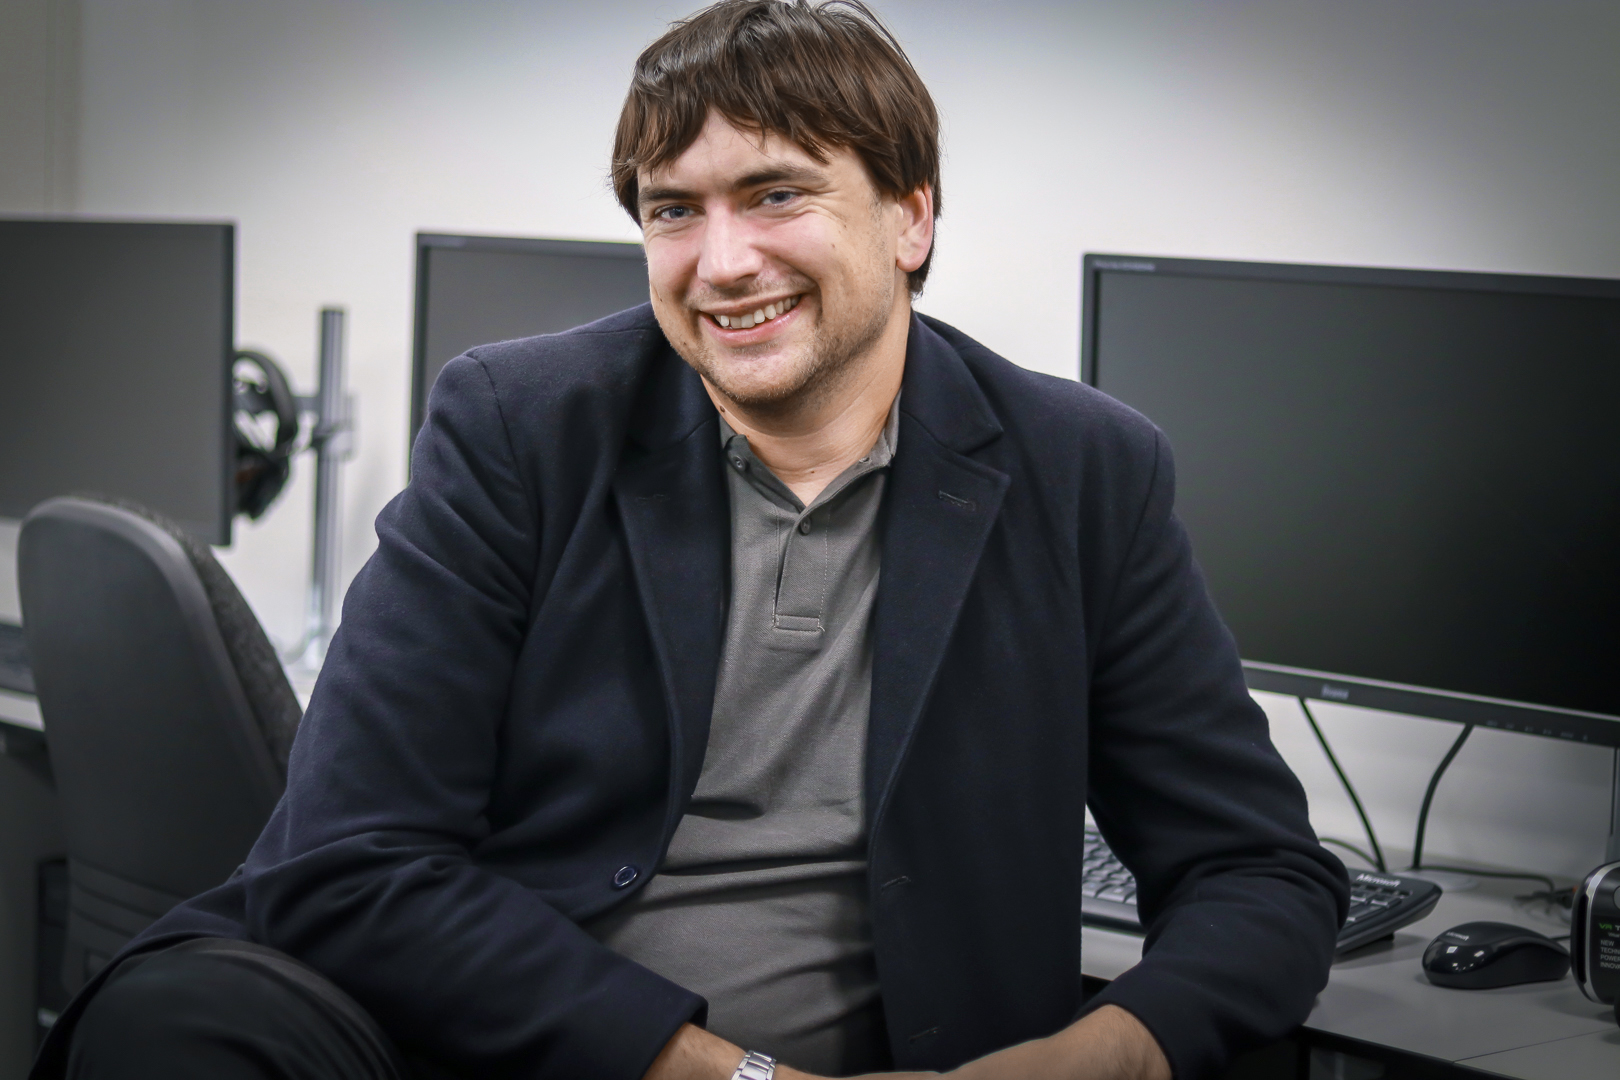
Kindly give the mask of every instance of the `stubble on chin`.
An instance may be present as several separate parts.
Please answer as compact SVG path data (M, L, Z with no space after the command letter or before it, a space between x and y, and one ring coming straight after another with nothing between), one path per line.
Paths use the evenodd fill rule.
M745 353L734 359L722 360L711 343L700 337L696 349L682 355L689 365L724 397L742 408L767 414L781 410L787 405L821 397L828 392L840 366L835 355L826 348L821 327L811 327L808 338L784 364L762 359L759 363L770 365L774 370L766 377L750 377L752 365Z
M822 317L809 328L808 340L799 345L798 354L771 379L741 378L737 369L748 361L723 362L699 325L691 327L691 334L665 334L682 359L723 396L741 408L764 415L815 406L833 394L858 366L858 361L876 345L887 326L893 298L888 304L873 306L864 323L847 328L844 333L829 333Z

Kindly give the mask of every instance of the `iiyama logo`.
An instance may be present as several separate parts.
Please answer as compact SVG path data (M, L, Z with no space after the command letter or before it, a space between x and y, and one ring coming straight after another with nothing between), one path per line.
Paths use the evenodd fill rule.
M1321 689L1321 696L1325 699L1335 701L1347 701L1350 696L1350 691L1348 688L1329 685L1324 684Z
M1096 260L1093 265L1100 270L1132 271L1137 272L1153 272L1156 268L1153 262L1141 260Z

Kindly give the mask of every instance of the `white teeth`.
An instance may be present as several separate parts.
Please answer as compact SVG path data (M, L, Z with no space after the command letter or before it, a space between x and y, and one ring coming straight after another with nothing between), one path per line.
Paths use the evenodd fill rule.
M716 314L712 317L722 328L748 329L786 313L796 307L800 297L795 296L774 302L752 312L734 316Z

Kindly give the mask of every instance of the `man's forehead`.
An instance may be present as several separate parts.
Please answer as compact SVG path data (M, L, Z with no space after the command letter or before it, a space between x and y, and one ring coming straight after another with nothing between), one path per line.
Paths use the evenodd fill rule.
M802 147L778 133L753 131L740 128L712 112L699 137L673 160L657 167L638 170L638 183L644 193L650 188L673 186L685 187L701 182L703 186L742 187L782 180L809 179L825 175L829 164L818 160Z

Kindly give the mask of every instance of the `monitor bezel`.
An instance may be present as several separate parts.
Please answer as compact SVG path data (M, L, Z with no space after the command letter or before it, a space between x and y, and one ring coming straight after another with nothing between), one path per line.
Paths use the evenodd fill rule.
M235 421L234 372L236 356L236 226L234 222L205 223L222 229L224 267L222 276L224 313L222 351L226 374L222 381L224 422L222 426L222 493L220 515L214 544L224 547L232 545L234 520L237 512L237 490L236 477L237 437Z
M427 395L431 388L426 385L429 285L432 253L441 249L509 252L645 260L642 244L632 241L576 240L430 232L417 232L416 237L412 348L411 400L407 450L407 463L425 417Z
M1105 273L1135 273L1296 283L1318 283L1620 299L1620 280L1556 276L1197 259L1087 252L1082 258L1082 322L1079 364L1081 381L1106 393L1099 381L1097 301L1100 277ZM1620 747L1620 716L1384 681L1341 673L1316 671L1245 659L1241 660L1247 685L1252 689L1309 699L1611 747Z

